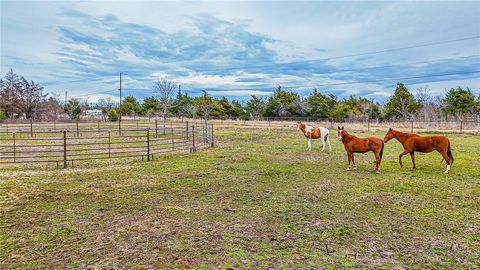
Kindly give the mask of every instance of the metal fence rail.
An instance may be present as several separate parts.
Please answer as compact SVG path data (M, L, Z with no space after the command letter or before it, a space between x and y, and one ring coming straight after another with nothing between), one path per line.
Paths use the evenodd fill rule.
M213 124L195 125L171 125L152 130L150 127L138 129L107 130L89 130L85 129L77 131L43 131L37 130L33 133L29 131L5 132L0 135L0 164L27 163L49 162L56 163L58 167L64 167L73 166L76 161L114 158L137 157L150 160L156 155L177 151L186 151L195 152L199 147L214 146Z

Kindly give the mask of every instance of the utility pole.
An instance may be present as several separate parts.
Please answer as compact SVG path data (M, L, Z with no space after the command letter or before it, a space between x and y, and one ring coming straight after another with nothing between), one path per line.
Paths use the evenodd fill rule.
M119 80L120 84L119 91L120 91L119 100L119 136L121 136L121 129L122 113L121 109L122 101L122 74L120 71L120 78L119 76L120 82Z

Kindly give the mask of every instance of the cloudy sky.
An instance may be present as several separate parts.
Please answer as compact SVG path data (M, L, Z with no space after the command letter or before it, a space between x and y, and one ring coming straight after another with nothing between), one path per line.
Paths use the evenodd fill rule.
M280 2L273 1L215 2L191 1L166 2L154 1L125 1L121 2L69 1L1 1L1 76L11 68L16 72L43 85L47 92L63 94L67 90L69 95L94 101L107 96L118 97L118 74L122 71L124 94L142 98L153 94L153 81L163 78L179 82L184 90L195 96L204 88L214 95L244 100L251 95L269 96L277 84L306 96L315 87L321 91L333 93L341 97L352 95L362 96L382 101L390 96L397 82L404 82L413 92L420 87L428 87L434 95L444 93L446 88L461 86L480 93L480 1L462 2Z

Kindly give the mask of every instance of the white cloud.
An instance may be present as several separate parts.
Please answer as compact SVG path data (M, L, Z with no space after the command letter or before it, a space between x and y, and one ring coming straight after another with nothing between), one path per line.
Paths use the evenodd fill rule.
M286 85L323 84L360 80L364 77L383 79L395 76L413 76L412 69L398 70L393 75L386 72L339 72L335 74L319 68L318 75L301 65L296 68L274 69L277 62L290 62L332 57L394 48L471 36L480 35L479 2L443 2L437 3L417 2L191 2L82 2L28 2L29 8L25 8L26 2L2 2L1 17L1 73L12 67L17 72L40 83L49 82L47 91L68 92L79 95L85 93L85 89L117 89L116 74L121 71L127 74L124 82L128 89L149 89L157 77L167 77L193 89L226 89L220 91L232 91L230 95L249 95L264 88L266 93L277 84ZM199 44L207 46L218 41L217 47L196 49L199 53L206 50L213 51L200 61L194 52L188 60L173 57L163 60L161 55L156 58L145 55L126 47L111 44L111 50L102 51L95 48L72 42L69 49L85 51L93 60L73 58L77 63L63 62L69 57L57 54L63 49L59 27L65 27L83 33L109 39L115 36L109 25L98 23L107 15L115 15L120 23L131 23L152 28L171 37L170 42L158 44L159 35L145 34L141 37L152 44L145 43L144 48L155 50L162 47L172 54L179 52L178 44ZM477 39L468 41L371 55L364 57L351 57L327 61L332 68L366 67L393 64L406 64L437 59L457 59L469 55L480 55ZM232 24L234 29L242 28L237 39L231 39L231 33L224 34L225 40L221 36L195 35L199 23L209 26L203 19L224 20ZM359 83L361 84L324 87L342 95L366 93L360 88L372 91L366 96L385 97L394 90L384 88L381 83ZM280 42L264 42L263 47L269 52L273 52L271 58L259 59L261 52L258 57L248 58L249 53L237 55L239 61L232 61L231 49L241 52L248 44L248 38L263 36ZM459 85L476 89L480 88L480 79L467 79L450 81L433 82L411 85L412 89L428 84L434 93L442 93L444 89ZM252 67L271 60L272 68L266 68L234 73L225 71L220 67ZM438 72L449 68L448 64L435 67L426 65L417 69L417 73ZM461 70L472 70L471 62L466 62ZM129 44L139 43L138 37L132 37ZM95 71L90 74L78 68L83 64L83 69ZM218 66L218 72L207 70ZM121 37L129 40L129 35L125 33ZM82 83L71 83L80 79ZM241 35L253 34L247 38Z

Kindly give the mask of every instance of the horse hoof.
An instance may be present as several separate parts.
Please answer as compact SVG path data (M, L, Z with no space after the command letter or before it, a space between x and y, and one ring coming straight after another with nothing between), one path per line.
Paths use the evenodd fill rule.
M350 171L350 167L348 167L347 170Z
M357 167L352 168L355 170L357 170Z
M380 171L378 170L377 169L376 174L380 174Z

